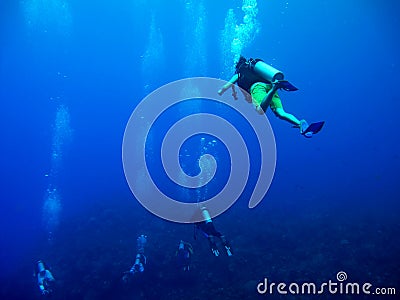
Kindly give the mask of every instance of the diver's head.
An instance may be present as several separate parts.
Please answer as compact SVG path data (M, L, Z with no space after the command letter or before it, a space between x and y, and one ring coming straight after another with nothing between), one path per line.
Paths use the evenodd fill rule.
M247 60L244 56L240 55L240 57L237 63L236 64L235 69L237 73L239 69Z
M182 239L179 244L179 250L183 250L184 248L184 243Z

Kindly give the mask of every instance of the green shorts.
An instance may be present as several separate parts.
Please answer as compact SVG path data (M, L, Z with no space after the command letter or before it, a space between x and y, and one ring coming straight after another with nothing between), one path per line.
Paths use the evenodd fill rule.
M271 84L261 83L262 82L257 82L252 85L250 89L250 93L252 97L252 101L254 106L257 108L261 105L260 104L267 94L272 87ZM282 103L278 94L276 92L272 99L270 105L271 109L275 112L277 108L283 108Z

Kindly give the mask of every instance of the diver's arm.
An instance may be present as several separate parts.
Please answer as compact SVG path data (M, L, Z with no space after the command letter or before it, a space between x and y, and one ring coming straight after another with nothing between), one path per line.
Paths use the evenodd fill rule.
M239 77L238 74L234 74L236 75L233 75L231 79L219 90L218 89L218 94L221 95L234 84L238 81Z
M260 106L264 112L266 111L269 106L271 102L273 97L277 91L279 89L277 84L274 82L273 84L272 82L272 87L268 92L266 96L264 98L260 104Z

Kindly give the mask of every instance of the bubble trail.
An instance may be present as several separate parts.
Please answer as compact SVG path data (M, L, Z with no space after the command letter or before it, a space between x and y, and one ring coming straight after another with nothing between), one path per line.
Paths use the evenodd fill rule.
M236 15L232 9L228 10L225 20L225 26L221 36L221 48L223 56L223 64L224 68L222 73L225 77L233 73L235 64L238 60L243 51L244 48L249 47L259 32L261 27L261 26L257 18L258 13L257 0L243 0L242 6L242 10L244 14L243 19L241 24L237 25Z
M50 173L46 174L49 180L49 184L44 196L44 201L42 210L43 214L43 220L50 239L59 224L59 219L62 208L61 197L57 185L59 174L62 168L62 162L66 146L70 143L72 136L72 129L70 125L70 115L67 106L60 104L57 109L56 116L53 127L53 134L51 156L51 166Z

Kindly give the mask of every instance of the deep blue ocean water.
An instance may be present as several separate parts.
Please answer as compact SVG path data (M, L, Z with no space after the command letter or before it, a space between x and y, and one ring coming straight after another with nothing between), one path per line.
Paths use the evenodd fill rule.
M399 4L395 1L328 0L314 1L265 1L153 0L145 1L8 0L0 2L0 71L1 127L0 274L2 299L41 299L33 275L35 261L43 258L57 280L53 299L205 299L212 295L216 299L253 299L258 297L255 286L265 278L275 282L326 282L344 270L351 282L370 282L375 287L394 287L400 294L400 249L399 198L400 145L398 131L399 99ZM214 258L204 237L193 238L193 226L168 222L151 214L136 201L125 179L121 155L123 134L131 113L144 97L164 84L187 77L205 76L229 80L234 56L241 53L248 57L259 57L279 68L300 89L296 93L280 92L286 110L310 121L326 120L324 129L311 139L305 139L288 124L267 112L276 139L277 161L275 176L263 202L253 210L246 207L257 175L253 170L250 182L237 202L228 211L214 219L215 226L230 240L235 255ZM189 192L190 197L215 195L228 179L229 151L217 137L198 135L184 143L182 167L190 176L199 173L197 160L204 150L201 138L216 145L207 149L221 167L207 190ZM136 237L142 233L148 235L146 250L148 262L144 275L124 285L121 280L122 274L132 266L136 252ZM147 151L150 156L159 154L160 136L171 120L197 111L199 104L193 103L194 107L184 106L166 113L153 130ZM194 246L192 270L183 276L176 270L175 253L182 238ZM258 166L257 148L249 133L245 136L253 166ZM148 160L154 178L165 178L159 158ZM238 118L230 110L206 105L201 108L226 117ZM234 27L242 33L243 47L231 48ZM182 199L182 191L167 181L165 191ZM271 299L294 299L294 295L275 295ZM245 123L237 119L235 126L246 127ZM247 13L241 9L246 3L251 6ZM320 299L330 299L333 295L326 293Z

